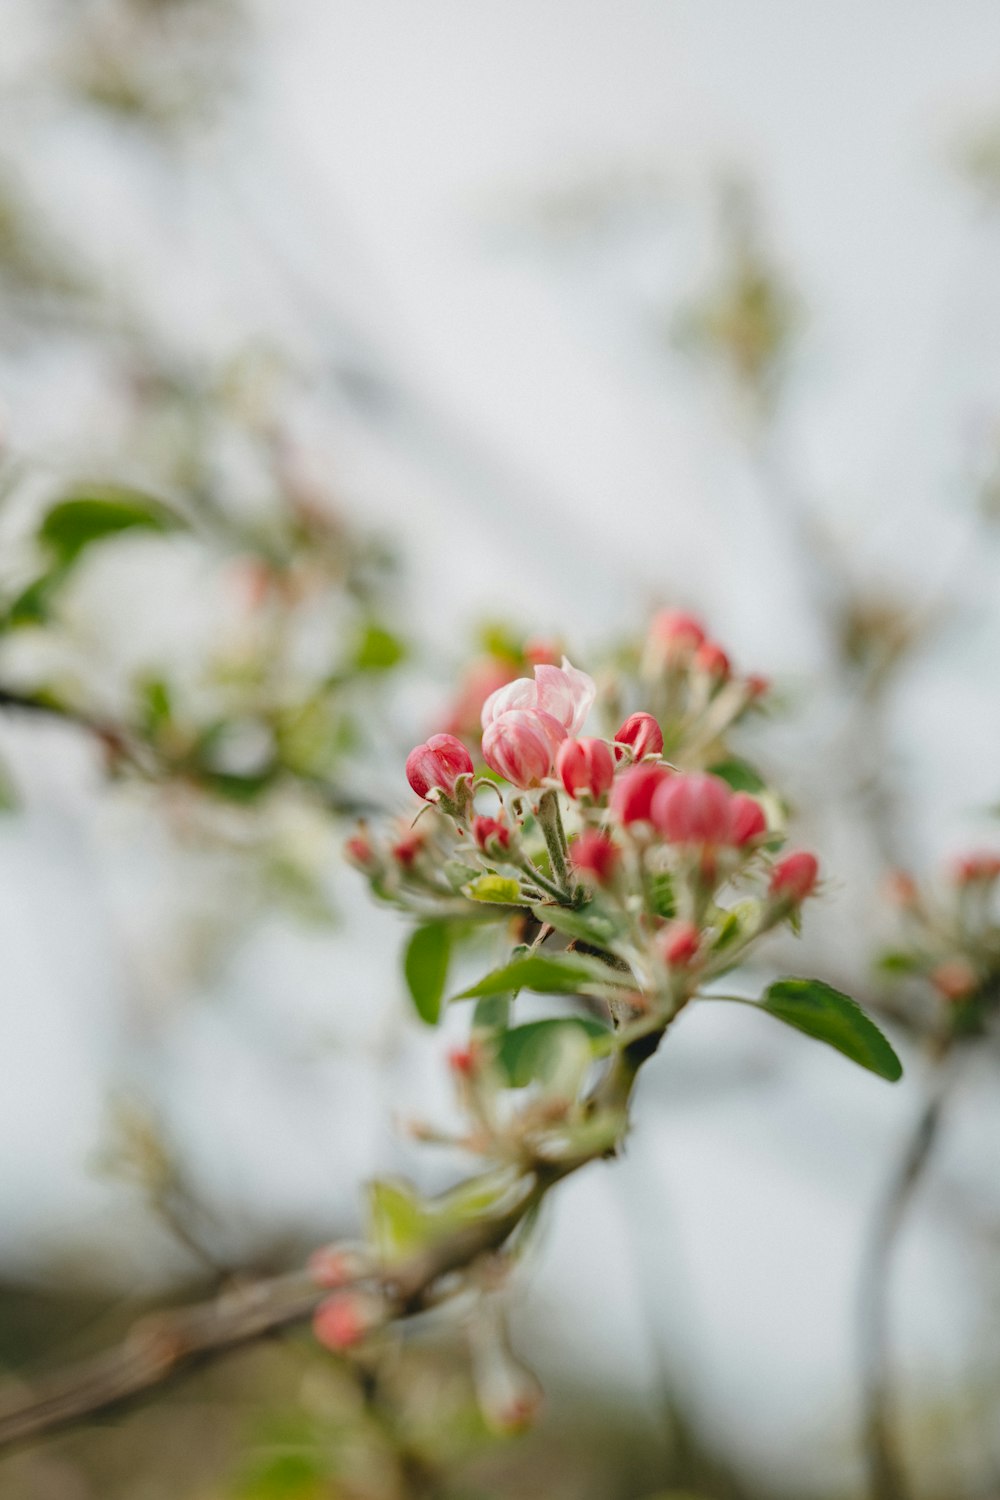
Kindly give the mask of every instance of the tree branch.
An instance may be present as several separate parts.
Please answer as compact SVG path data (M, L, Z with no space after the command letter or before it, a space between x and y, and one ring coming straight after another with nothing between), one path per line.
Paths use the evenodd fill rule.
M872 1500L908 1500L910 1492L904 1472L896 1434L889 1343L889 1287L892 1257L908 1210L922 1180L940 1130L946 1096L953 1079L953 1071L942 1062L932 1092L919 1117L896 1170L878 1205L861 1278L860 1324L864 1411L864 1446Z

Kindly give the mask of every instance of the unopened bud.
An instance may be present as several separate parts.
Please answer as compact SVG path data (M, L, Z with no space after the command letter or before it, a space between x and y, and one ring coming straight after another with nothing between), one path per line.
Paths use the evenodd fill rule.
M939 964L930 974L931 981L942 997L952 1002L960 1002L970 997L978 987L979 979L976 971L968 961L961 957L955 957Z
M657 829L671 842L684 845L719 846L729 842L731 827L731 794L728 785L718 777L707 773L691 773L672 776L655 792L651 807L651 818Z
M796 851L786 856L773 867L769 889L772 897L786 900L798 905L812 894L816 886L819 873L818 861L814 855L805 851Z
M730 803L730 843L739 849L768 833L765 813L759 803L747 793L737 792L732 797Z
M645 712L638 712L629 716L620 727L614 736L616 758L621 759L624 753L622 746L630 746L633 760L638 762L648 755L658 755L662 752L664 744L663 734L659 724L653 716Z
M568 794L574 798L585 794L598 801L610 788L614 778L614 761L611 748L606 741L594 738L566 739L560 744L556 759L555 771Z
M694 663L696 669L713 678L723 681L729 678L731 671L731 665L727 654L717 643L706 640L698 648L695 654Z
M342 1352L358 1345L373 1331L384 1322L385 1308L381 1299L362 1292L344 1291L324 1300L317 1308L313 1318L313 1333L321 1344L335 1352Z
M700 944L700 934L696 925L688 921L677 921L668 925L657 937L657 947L664 961L672 967L684 967L690 964L697 955Z
M617 845L606 835L596 830L586 830L570 844L570 859L574 869L585 877L589 877L601 884L605 884L613 878L621 858L621 852Z
M424 800L434 800L432 794L438 792L450 799L454 797L458 776L473 774L474 767L469 751L461 741L451 734L437 734L411 751L406 761L406 776L412 789Z
M616 776L610 799L611 811L620 823L627 826L636 823L650 820L652 800L661 786L675 774L668 767L654 763L646 763L628 767Z
M510 829L504 821L484 815L477 815L472 822L473 835L478 846L487 853L494 846L504 850L508 849L510 844Z

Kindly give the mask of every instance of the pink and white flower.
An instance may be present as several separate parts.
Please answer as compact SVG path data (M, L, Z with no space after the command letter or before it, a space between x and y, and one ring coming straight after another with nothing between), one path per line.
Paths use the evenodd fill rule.
M482 727L485 732L504 714L514 710L537 711L553 718L569 736L576 737L583 726L593 704L596 693L595 683L589 675L574 667L564 656L560 667L544 664L534 667L534 678L518 678L493 692L485 701L482 711Z

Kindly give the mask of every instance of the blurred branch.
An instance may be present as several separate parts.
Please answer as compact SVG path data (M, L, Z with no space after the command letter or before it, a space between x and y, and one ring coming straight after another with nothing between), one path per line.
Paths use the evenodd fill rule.
M954 1069L940 1064L929 1096L897 1168L877 1208L861 1279L860 1311L864 1394L864 1441L871 1500L909 1500L910 1492L903 1469L897 1437L890 1367L889 1330L889 1289L891 1263L903 1224L926 1171L935 1144L939 1137L946 1098L954 1079Z
M0 1451L28 1443L134 1400L232 1351L306 1321L329 1294L300 1273L228 1291L217 1299L180 1311L155 1314L140 1321L119 1347L48 1378L34 1394L0 1410ZM559 1161L536 1160L522 1181L523 1190L512 1202L425 1245L401 1262L363 1274L337 1289L359 1285L386 1298L392 1318L404 1319L429 1307L443 1278L502 1248L517 1228L532 1217L553 1186L582 1167L616 1151L627 1129L627 1109L639 1068L658 1048L665 1026L635 1038L616 1056L610 1069L595 1086L589 1099L594 1109L613 1111L619 1120L616 1143L600 1139L587 1152Z

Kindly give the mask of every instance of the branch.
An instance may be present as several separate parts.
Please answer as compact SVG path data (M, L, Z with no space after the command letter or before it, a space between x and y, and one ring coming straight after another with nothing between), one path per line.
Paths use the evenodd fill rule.
M896 1436L889 1347L889 1284L892 1259L903 1223L925 1172L939 1134L946 1096L954 1074L941 1065L931 1094L922 1111L897 1168L878 1206L861 1278L861 1349L864 1410L864 1446L872 1500L908 1500L910 1492L903 1469Z
M47 1378L29 1395L0 1410L0 1451L34 1441L121 1406L239 1348L307 1321L330 1292L318 1288L303 1272L227 1291L220 1298L177 1311L152 1314L139 1321L119 1346ZM442 1279L466 1268L485 1255L500 1249L557 1182L609 1152L606 1147L558 1162L536 1162L525 1177L525 1190L509 1208L462 1227L422 1248L405 1261L358 1277L351 1285L362 1285L386 1298L394 1318L405 1319L427 1308ZM635 1039L613 1057L610 1068L589 1097L593 1109L621 1109L620 1145L627 1127L626 1109L639 1068L656 1051L663 1030Z

